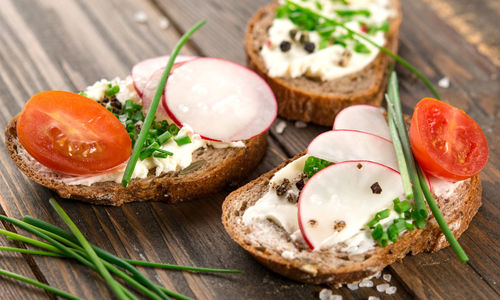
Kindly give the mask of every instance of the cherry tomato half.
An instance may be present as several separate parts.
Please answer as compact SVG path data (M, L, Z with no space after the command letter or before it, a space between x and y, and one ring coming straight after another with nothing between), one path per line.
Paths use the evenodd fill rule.
M432 175L454 181L468 178L480 172L487 162L489 153L487 140L479 125L463 111L441 101L429 98L423 98L415 108L410 129L410 140L412 149L416 159L424 170Z
M111 169L126 161L131 156L131 140L126 130L119 120L109 111L98 103L86 97L73 93L61 91L46 91L35 95L26 104L17 121L17 133L21 143L30 155L34 157L37 161L49 168L65 174L80 175L101 173Z

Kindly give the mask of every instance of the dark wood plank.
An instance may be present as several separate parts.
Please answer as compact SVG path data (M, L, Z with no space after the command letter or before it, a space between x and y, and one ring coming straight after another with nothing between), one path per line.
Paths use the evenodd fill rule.
M499 291L497 283L500 278L500 272L498 254L500 225L494 216L498 213L500 202L492 195L499 194L500 175L498 171L500 164L498 152L494 150L500 145L500 137L494 133L499 127L499 102L497 98L500 93L500 86L498 82L498 68L493 65L490 57L483 57L480 45L474 43L438 12L438 15L420 1L403 1L404 15L401 37L401 54L426 74L435 85L444 76L451 78L451 87L447 89L439 88L440 94L449 102L463 109L478 122L484 130L491 145L490 161L483 173L484 190L483 195L484 204L471 226L460 241L472 259L468 266L460 266L449 248L436 254L418 256L405 259L403 264L414 270L419 270L419 280L400 265L387 269L391 272L419 297L425 298L442 297L446 298L463 297L463 289L457 289L453 284L449 284L451 277L458 282L466 277L469 283L465 294L472 296L479 290L477 294L486 297L498 297ZM244 59L241 50L245 26L235 20L248 20L255 9L269 1L255 1L230 5L222 1L213 0L203 4L203 9L196 11L194 1L176 1L168 4L156 1L183 31L196 19L215 14L226 21L224 26L219 23L208 23L205 29L207 36L195 38L195 42L202 50L204 54L224 57L243 63ZM302 151L317 134L330 128L309 125L306 129L295 128L294 122L283 121L288 125L282 134L276 132L277 120L271 130L272 134L280 143L286 153L290 156ZM428 90L408 71L398 67L401 84L401 93L406 113L411 113L411 109L419 99L429 95ZM481 12L487 9L485 3L493 5L491 1L483 1L468 7L472 16L482 15ZM426 260L441 259L451 264L427 264ZM497 11L488 13L489 18L500 16ZM187 10L191 12L186 17L180 13ZM220 43L213 44L214 36ZM436 1L441 4L447 1Z

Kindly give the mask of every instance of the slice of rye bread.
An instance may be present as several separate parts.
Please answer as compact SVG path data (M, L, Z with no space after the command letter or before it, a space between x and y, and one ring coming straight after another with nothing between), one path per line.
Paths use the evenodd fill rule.
M374 61L361 71L332 80L322 81L304 76L295 78L281 77L270 77L260 52L268 39L268 30L275 16L275 10L279 5L276 1L257 11L248 24L245 39L245 50L247 57L247 65L267 81L274 93L278 102L278 115L288 119L314 123L325 126L331 126L337 113L345 107L356 104L370 104L380 106L388 79L388 67L392 59L387 55L380 52ZM398 0L392 0L393 5L398 11L397 17L391 20L389 30L386 36L388 41L385 46L395 53L397 53L399 29L401 21L402 11Z
M379 272L386 266L404 257L410 253L414 255L420 252L433 252L441 249L449 245L434 218L430 215L426 228L406 232L398 238L397 242L384 247L377 246L366 253L350 256L344 253L336 253L329 251L311 251L307 246L294 243L284 230L270 221L259 222L249 225L243 223L242 217L246 209L254 205L269 189L269 181L278 170L304 154L302 153L293 158L286 161L281 165L233 192L225 199L223 206L222 221L231 238L269 269L284 276L297 281L316 284L328 284L336 287L346 283L358 282ZM446 198L436 196L436 201L452 231L457 238L464 232L481 205L481 184L480 179L477 175L462 183L451 196Z
M128 187L124 189L120 184L111 181L95 183L89 186L83 185L68 185L61 181L61 174L53 171L40 164L29 155L21 144L17 136L16 126L18 115L9 122L5 132L5 141L8 152L20 170L27 176L38 183L57 192L61 197L75 199L94 204L111 205L117 206L127 202L153 200L173 203L193 199L217 192L230 183L242 180L244 176L254 169L265 153L267 145L267 132L246 141L244 148L230 148L216 149L211 147L198 149L193 154L193 163L182 171L164 173L156 177L152 169L146 179L132 179Z

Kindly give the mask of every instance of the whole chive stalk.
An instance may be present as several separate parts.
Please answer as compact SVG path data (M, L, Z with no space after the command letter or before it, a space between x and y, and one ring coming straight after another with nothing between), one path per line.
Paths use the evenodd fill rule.
M223 273L242 273L242 271L238 270L215 269L211 268L203 268L187 266L183 266L160 263L150 262L128 259L122 259L115 256L110 253L103 250L96 246L91 244L91 245L100 257L108 261L126 269L135 275L138 271L132 265L170 269L175 270L181 270L202 272ZM54 225L30 216L25 216L22 220L29 224L57 235L69 241L75 241L75 237L70 233L59 227Z
M418 215L416 216L417 220L421 220L426 219L428 215L416 169L416 164L414 160L404 119L399 96L398 88L397 75L395 71L392 71L389 78L388 89L388 110L393 112L392 114L394 122L397 128L398 134L401 141L403 151L407 165L410 179L413 185L414 204ZM421 222L417 222L417 225L420 229L423 223Z
M401 175L403 186L405 193L405 197L408 199L413 199L413 192L406 160L403 151L402 145L397 130L394 120L394 111L389 104L388 113L388 122L391 136L396 156L400 173ZM388 95L386 93L386 101L389 103Z
M32 279L26 277L3 269L0 269L0 275L1 275L14 279L24 282L43 289L62 297L73 300L83 300L83 299L70 294L66 292L53 287Z
M100 275L104 278L110 287L118 297L120 299L128 299L123 290L120 286L118 282L113 278L97 255L83 235L74 223L62 208L52 197L49 201L50 203L57 213L70 229L75 237L77 238L80 244L85 250L90 260L94 265L98 271Z
M64 257L58 253L43 251L27 249L11 247L6 247L0 246L0 251L15 252L27 254L36 255L48 256L57 257Z
M441 99L439 94L431 82L420 72L407 61L394 53L388 49L384 47L379 45L363 34L361 34L334 20L326 17L321 14L314 11L310 9L300 5L293 1L287 0L286 1L287 4L291 4L295 6L308 13L332 23L333 25L338 26L346 30L351 34L355 35L366 41L394 59L395 60L400 63L417 76L431 91L437 99Z
M202 20L195 25L187 32L183 35L175 47L170 56L169 60L163 73L157 89L149 109L138 137L135 144L130 158L125 170L121 183L123 187L127 187L130 182L131 177L136 164L149 129L152 123L167 80L175 60L182 47L187 41L200 27L204 25L206 21Z
M469 261L468 257L454 236L452 232L448 226L433 197L430 191L420 166L417 167L419 179L426 199L430 209L435 219L450 245L461 262L461 263L465 263Z

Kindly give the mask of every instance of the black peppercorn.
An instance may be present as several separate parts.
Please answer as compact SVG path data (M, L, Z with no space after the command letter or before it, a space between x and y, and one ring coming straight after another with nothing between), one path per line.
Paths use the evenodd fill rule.
M291 48L291 43L288 41L282 41L280 44L280 48L282 52L288 52Z
M315 44L311 42L306 42L304 45L304 49L309 53L313 53L315 49Z

